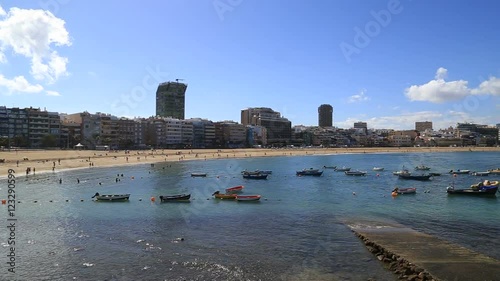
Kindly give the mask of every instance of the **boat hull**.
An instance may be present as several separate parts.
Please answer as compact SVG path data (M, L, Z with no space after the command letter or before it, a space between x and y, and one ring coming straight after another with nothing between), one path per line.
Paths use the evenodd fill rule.
M234 186L236 187L228 188L224 191L226 191L226 194L237 193L242 191L244 187L245 186Z
M412 175L400 174L397 176L401 179L410 180L427 181L433 176L429 175Z
M261 196L262 195L247 195L243 196L236 196L236 200L239 201L256 201L260 200Z
M353 176L364 176L368 173L364 172L355 172L348 171L344 172L346 174L344 175Z
M128 201L130 196L130 194L124 194L120 195L101 195L95 196L95 199L98 201Z
M208 175L205 173L191 173L191 177L205 177Z
M480 189L471 189L473 188L465 189L448 189L447 192L449 194L471 195L478 196L484 195L495 196L497 191L498 191L498 187L492 187L494 188Z
M218 199L236 199L237 195L235 194L215 194L214 197Z
M186 201L190 200L191 194L181 194L179 195L161 196L159 196L161 202L173 202L182 201Z
M260 180L267 179L268 175L266 174L243 174L243 178L248 179L253 179Z

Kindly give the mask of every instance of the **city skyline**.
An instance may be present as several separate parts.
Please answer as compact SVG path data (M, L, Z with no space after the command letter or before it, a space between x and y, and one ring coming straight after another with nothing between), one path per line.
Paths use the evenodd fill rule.
M240 110L249 107L269 107L279 112L294 125L317 126L317 107L321 104L332 104L335 114L334 127L349 128L356 122L366 122L369 128L412 129L417 121L432 121L435 130L465 122L492 125L499 123L500 95L500 56L491 46L497 46L500 40L495 29L499 22L495 15L500 5L493 1L481 1L471 6L464 2L450 4L444 1L429 3L418 1L317 1L314 5L301 1L289 1L286 7L277 3L238 1L215 1L202 4L186 1L170 1L166 3L145 3L126 7L109 3L54 0L50 3L22 1L0 5L0 105L23 108L33 106L69 114L83 111L108 113L120 117L148 117L155 114L155 94L159 83L181 79L189 85L186 95L185 118L201 117L211 120L239 120ZM176 10L167 17L163 15L165 10ZM89 21L85 14L93 14L93 20ZM119 15L109 22L109 14Z

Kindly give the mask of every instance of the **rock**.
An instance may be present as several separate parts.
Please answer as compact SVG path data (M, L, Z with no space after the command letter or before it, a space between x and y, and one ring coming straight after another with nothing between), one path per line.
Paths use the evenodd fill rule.
M385 258L384 257L383 255L377 255L377 259L381 261Z
M416 281L418 278L418 276L414 274L413 275L409 275L407 278L408 281Z

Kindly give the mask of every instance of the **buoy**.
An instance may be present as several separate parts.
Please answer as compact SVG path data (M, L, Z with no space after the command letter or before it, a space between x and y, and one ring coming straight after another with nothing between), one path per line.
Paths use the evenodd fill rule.
M152 197L150 198L151 202L155 202L155 197Z
M354 193L353 191L353 195L356 195L355 191Z
M381 175L377 174L375 175L378 177Z
M34 203L37 203L37 200L35 200Z
M131 178L133 181L134 177L134 176L132 176Z
M79 201L84 202L84 200L82 199Z
M4 205L6 204L6 200L4 199L1 200L3 206Z
M396 192L392 192L391 194L393 197L398 196L398 193Z

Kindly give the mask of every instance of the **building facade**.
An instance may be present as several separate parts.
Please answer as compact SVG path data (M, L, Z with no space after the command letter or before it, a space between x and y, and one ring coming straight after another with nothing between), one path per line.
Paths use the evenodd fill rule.
M332 127L333 125L333 108L331 105L327 104L323 104L318 107L318 125L321 127Z
M156 94L156 116L161 117L169 117L182 120L185 119L185 95L187 88L187 84L176 82L166 82L159 85Z
M291 128L291 122L287 119L281 116L280 112L276 112L270 108L260 107L258 108L249 108L241 110L241 122L244 126L251 125L256 125L265 127L267 132L267 141L269 145L276 145L281 146L289 144L291 140L292 131Z
M423 121L425 122L415 122L415 130L421 132L425 132L423 131L428 130L432 131L433 130L433 126L432 122L428 121Z

